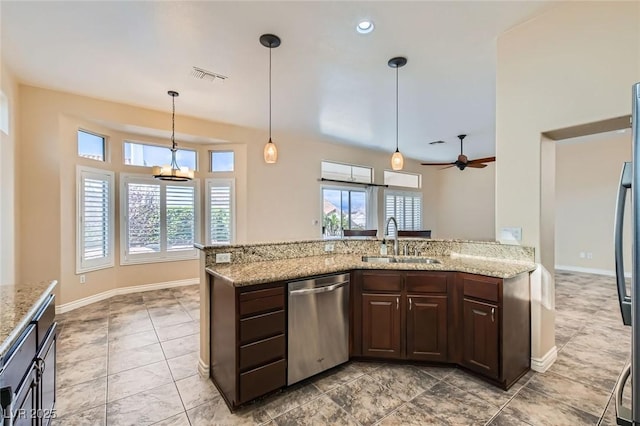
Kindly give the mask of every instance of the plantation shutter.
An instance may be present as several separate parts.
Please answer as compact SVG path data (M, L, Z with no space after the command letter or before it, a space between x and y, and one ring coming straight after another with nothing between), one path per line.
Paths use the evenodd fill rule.
M114 180L113 173L94 169L78 167L78 202L77 261L76 270L81 272L113 266L113 222L114 209L113 200L113 190Z
M208 243L213 244L230 244L233 239L233 181L224 179L210 179L208 182Z
M385 224L390 217L394 217L398 224L399 230L420 230L422 225L422 212L421 214L422 199L421 195L410 193L405 194L393 193L385 193ZM391 236L395 236L395 231L391 225L389 231Z
M166 193L167 239L167 251L190 250L193 248L195 233L195 188L184 186L166 186Z

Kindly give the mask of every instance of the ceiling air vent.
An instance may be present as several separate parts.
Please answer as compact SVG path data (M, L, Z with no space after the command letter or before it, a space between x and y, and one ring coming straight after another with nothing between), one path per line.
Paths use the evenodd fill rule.
M225 80L229 77L223 75L194 66L192 68L191 74L195 79L205 80L213 82L217 79L221 80Z

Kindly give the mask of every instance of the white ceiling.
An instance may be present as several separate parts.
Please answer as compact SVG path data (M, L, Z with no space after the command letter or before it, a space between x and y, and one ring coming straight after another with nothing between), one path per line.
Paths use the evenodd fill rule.
M393 56L407 56L408 64L399 70L399 146L405 156L425 161L454 161L460 147L455 135L466 132L465 153L471 159L495 154L495 87L497 35L553 6L549 1L453 2L288 2L136 1L38 2L0 1L2 60L26 83L170 112L171 102L165 91L172 89L181 92L176 102L177 113L266 130L268 125L268 49L259 44L259 35L271 32L281 37L282 45L273 51L273 134L275 143L281 130L392 152L395 147L395 71L386 65ZM230 77L224 81L195 80L190 74L193 65ZM364 36L355 31L356 22L365 17L374 20L375 32ZM431 140L445 139L446 144L428 145Z

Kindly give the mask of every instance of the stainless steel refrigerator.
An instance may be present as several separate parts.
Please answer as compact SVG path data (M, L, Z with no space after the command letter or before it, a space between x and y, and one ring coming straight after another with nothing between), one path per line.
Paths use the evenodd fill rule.
M615 226L615 247L616 277L619 301L623 323L632 327L631 342L631 361L625 368L616 385L614 393L617 425L623 425L640 426L640 369L640 167L633 167L640 164L640 83L636 83L632 89L632 162L625 163L622 170L617 200ZM627 192L631 192L632 214L632 275L629 290L625 283L623 259L623 225ZM622 397L626 385L632 388L625 391L631 393L631 406L624 406Z

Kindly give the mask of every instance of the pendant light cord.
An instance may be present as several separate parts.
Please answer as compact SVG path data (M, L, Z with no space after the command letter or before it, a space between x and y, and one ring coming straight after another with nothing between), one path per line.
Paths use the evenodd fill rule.
M398 68L396 65L396 152L398 152L398 131L399 123L398 116L399 118L398 111L398 103L399 105L398 98Z
M175 134L175 98L176 97L172 96L172 138L171 136L172 144L172 151L174 152L176 151Z
M272 80L271 76L272 62L271 58L272 56L272 47L270 44L269 49L269 142L271 142L271 133L272 111L272 94L271 96L272 90L272 84L271 80Z

